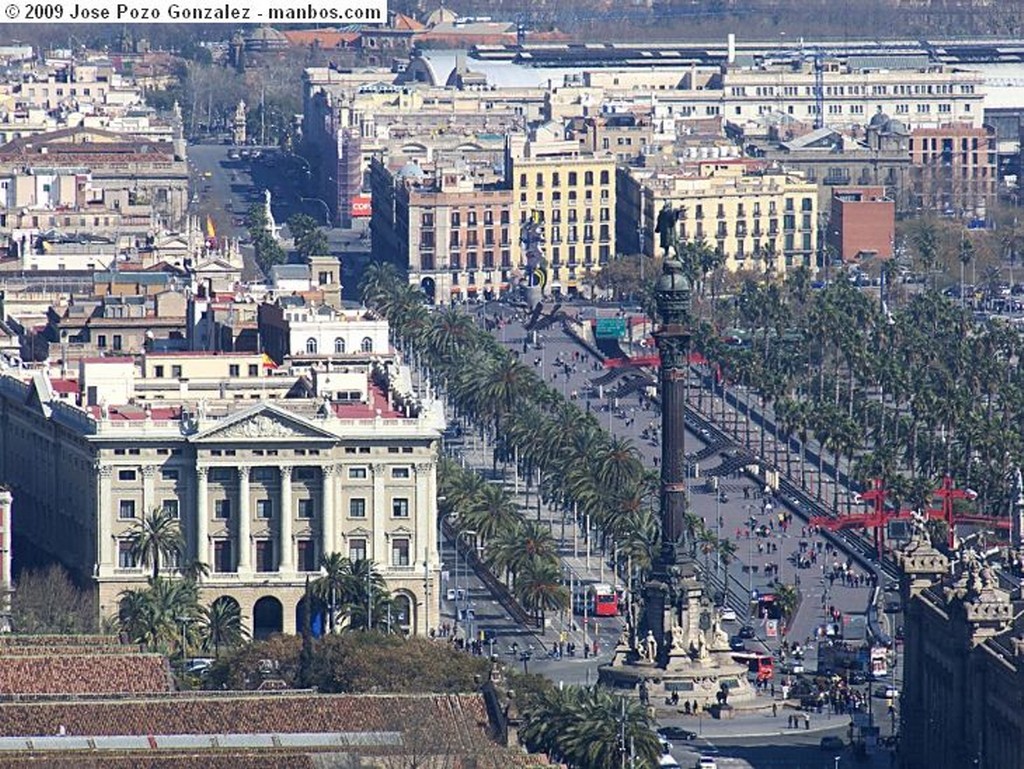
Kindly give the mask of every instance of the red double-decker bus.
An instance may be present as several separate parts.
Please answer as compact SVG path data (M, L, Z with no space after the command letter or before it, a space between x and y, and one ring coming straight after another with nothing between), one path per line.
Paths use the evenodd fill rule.
M619 595L612 585L606 584L595 584L587 587L585 594L577 597L574 603L574 612L583 615L585 605L586 613L592 616L617 616L619 612Z

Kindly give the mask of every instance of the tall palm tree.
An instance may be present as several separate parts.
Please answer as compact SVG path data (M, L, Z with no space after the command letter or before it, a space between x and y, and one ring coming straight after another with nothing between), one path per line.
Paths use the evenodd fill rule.
M221 647L231 648L240 644L249 636L242 623L241 612L238 602L223 596L213 601L209 606L200 608L200 627L201 637L204 647L208 649L212 648L216 657L219 657L219 651Z
M515 595L525 609L534 613L537 618L540 628L544 626L545 611L561 611L569 608L570 600L568 588L562 583L560 569L557 562L548 560L534 559L526 562L524 568L517 577Z
M137 563L152 564L152 580L156 581L159 577L161 556L170 559L180 559L185 548L185 544L179 519L161 507L155 507L134 524L128 536L132 556Z
M323 553L320 562L320 567L324 573L314 581L311 587L313 592L328 608L328 628L331 633L335 633L339 611L344 607L354 591L353 584L353 569L352 562L346 557L338 553Z

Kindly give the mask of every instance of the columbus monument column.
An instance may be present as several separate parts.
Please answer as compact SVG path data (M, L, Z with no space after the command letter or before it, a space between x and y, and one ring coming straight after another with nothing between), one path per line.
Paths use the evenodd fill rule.
M599 681L605 686L637 689L642 699L676 693L688 703L695 701L702 707L750 702L755 694L746 679L746 668L733 661L720 616L705 595L686 534L685 404L691 322L690 311L691 286L680 259L677 232L678 213L666 205L657 217L664 257L662 272L654 288L660 322L654 334L660 357L660 384L662 439L660 471L660 542L640 598L641 610L629 616L611 663L599 668Z

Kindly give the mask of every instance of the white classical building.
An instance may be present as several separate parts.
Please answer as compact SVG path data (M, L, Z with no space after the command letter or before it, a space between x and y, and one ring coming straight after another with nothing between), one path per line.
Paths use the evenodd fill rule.
M301 296L280 297L274 304L262 304L259 310L259 325L263 347L271 357L280 362L289 357L306 359L319 357L328 358L351 355L385 354L390 348L388 322L372 315L365 309L339 309L330 305L308 302Z
M412 395L408 376L394 360L349 362L335 375L325 364L312 380L324 388L322 394L293 387L286 397L271 397L287 390L272 379L306 383L309 377L279 374L246 377L250 363L235 356L209 356L201 371L242 368L229 389L189 392L186 354L144 362L128 392L96 364L88 370L89 386L69 402L54 393L83 386L74 380L51 380L41 371L26 379L0 375L0 482L11 486L19 535L95 583L101 617L115 615L122 590L142 586L149 570L133 560L128 535L145 512L159 506L180 518L187 545L185 557L208 564L212 573L201 581L204 602L226 596L239 603L246 626L259 638L275 631L296 632L306 579L318 577L321 555L333 552L374 561L398 601L394 621L409 632L422 633L437 625L438 583L436 460L444 418L439 403ZM162 382L177 375L187 386L155 389L159 367ZM111 362L111 370L134 365L130 360ZM181 564L166 564L171 574Z

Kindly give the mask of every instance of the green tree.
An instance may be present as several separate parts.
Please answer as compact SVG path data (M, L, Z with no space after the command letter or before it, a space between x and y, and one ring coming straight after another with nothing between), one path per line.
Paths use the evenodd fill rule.
M133 524L128 536L131 555L137 563L152 566L152 581L158 580L160 575L160 558L177 561L181 559L185 546L184 538L178 518L161 507L155 507Z
M248 634L242 623L241 611L238 603L232 599L223 596L216 599L208 606L200 607L200 624L201 640L204 647L213 650L215 657L220 657L220 652L222 648L232 649L246 640Z

